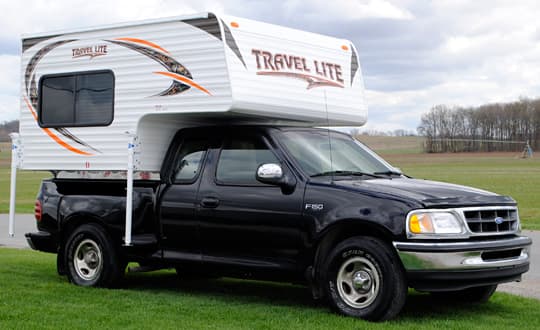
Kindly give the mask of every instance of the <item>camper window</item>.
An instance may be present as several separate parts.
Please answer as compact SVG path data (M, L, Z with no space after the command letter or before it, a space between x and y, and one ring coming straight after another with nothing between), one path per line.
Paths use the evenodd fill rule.
M109 126L113 119L114 91L114 74L110 71L95 71L92 72L46 75L41 78L39 86L39 118L40 126L45 127L68 127L91 126Z

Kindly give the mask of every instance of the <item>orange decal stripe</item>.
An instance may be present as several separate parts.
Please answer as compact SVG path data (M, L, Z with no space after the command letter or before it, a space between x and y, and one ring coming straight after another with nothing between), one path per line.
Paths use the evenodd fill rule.
M82 155L87 155L85 156L94 155L91 153L89 153L78 149L68 144L62 140L49 129L47 128L41 128L42 130L58 144L72 152ZM37 122L37 115L29 102L25 97L24 99L32 115Z
M148 46L162 51L168 54L169 54L169 52L160 46L152 42L145 40L142 39L125 37L126 38L117 38L114 40L126 41L142 44Z
M182 82L188 85L196 88L209 95L212 95L209 91L192 80L188 78L181 75L170 72L153 72L156 74L167 76L175 80L181 81Z

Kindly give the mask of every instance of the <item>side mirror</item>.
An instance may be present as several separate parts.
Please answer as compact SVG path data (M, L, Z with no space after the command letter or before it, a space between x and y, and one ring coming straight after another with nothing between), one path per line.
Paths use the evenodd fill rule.
M258 180L264 183L278 183L283 177L283 171L280 165L272 163L268 163L260 165L257 169L257 173L256 175Z
M288 194L293 192L296 184L296 180L292 177L284 172L282 167L278 164L272 163L261 164L257 169L256 176L257 181L268 184L279 186L282 188L283 193Z

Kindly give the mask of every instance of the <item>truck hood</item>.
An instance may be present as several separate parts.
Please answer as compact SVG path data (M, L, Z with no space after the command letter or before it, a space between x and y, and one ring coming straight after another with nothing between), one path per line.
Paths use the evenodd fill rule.
M365 194L376 195L382 195L385 197L392 197L421 203L425 207L455 207L474 206L481 205L485 206L494 205L515 205L516 203L510 196L503 196L490 192L466 186L425 180L406 178L393 178L391 179L349 180L338 180L334 181L335 185L354 190Z

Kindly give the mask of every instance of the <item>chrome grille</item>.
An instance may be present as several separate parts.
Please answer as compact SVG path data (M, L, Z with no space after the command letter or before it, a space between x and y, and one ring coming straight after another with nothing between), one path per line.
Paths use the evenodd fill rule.
M517 210L516 208L505 207L503 208L489 208L467 209L463 209L463 214L467 222L470 231L475 234L494 234L513 233L518 230L519 220ZM500 221L496 221L497 218Z

